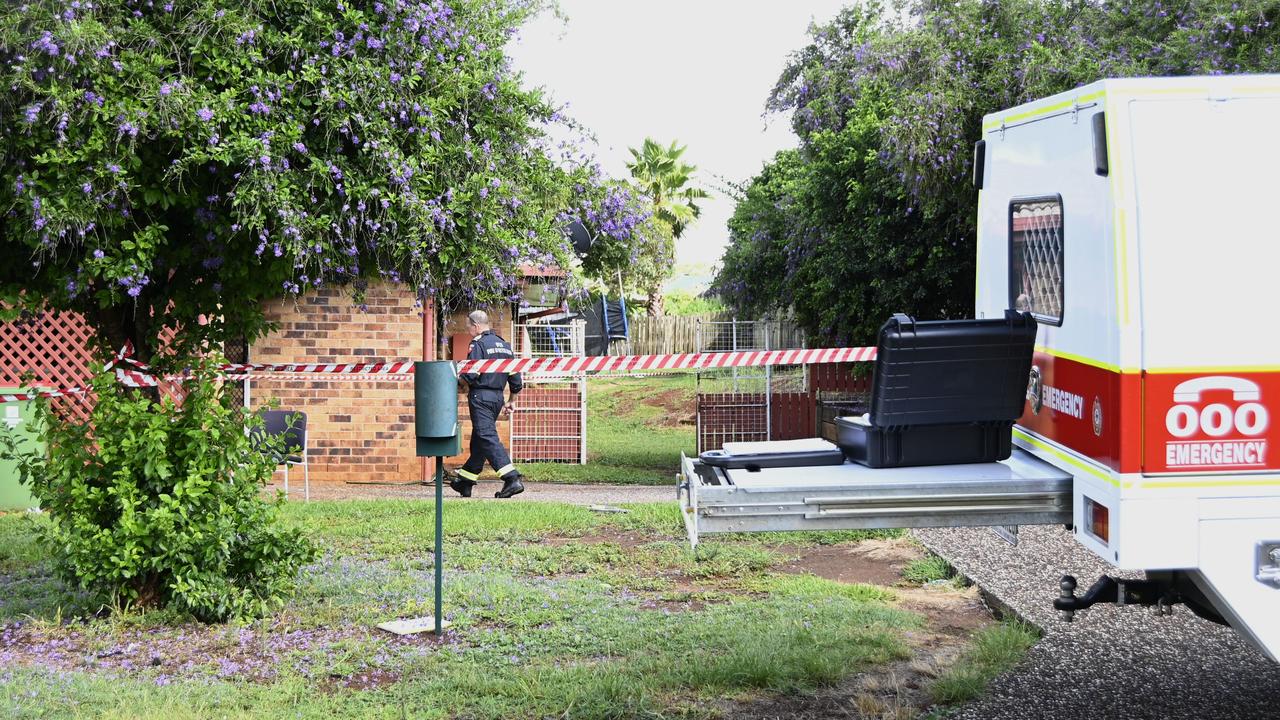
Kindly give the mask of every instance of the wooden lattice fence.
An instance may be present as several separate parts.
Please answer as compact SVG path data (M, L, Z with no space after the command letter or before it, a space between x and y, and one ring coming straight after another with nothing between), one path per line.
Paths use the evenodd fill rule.
M87 387L91 376L93 330L79 313L57 311L41 311L27 314L18 320L0 324L0 387L11 388L59 389ZM65 417L78 421L86 420L94 402L92 392L59 396L52 400L54 410ZM162 395L179 402L184 394L178 383L163 382L160 387ZM162 345L173 337L172 329L165 329L160 336Z
M0 386L11 388L22 387L49 388L83 387L89 382L91 357L90 342L93 332L79 314L66 312L44 311L29 314L13 322L0 323ZM86 419L92 400L84 395L69 395L53 399L54 408L60 413L78 420Z

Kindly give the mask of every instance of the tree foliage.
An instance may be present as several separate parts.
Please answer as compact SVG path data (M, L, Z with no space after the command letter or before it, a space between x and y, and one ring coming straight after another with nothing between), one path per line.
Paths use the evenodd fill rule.
M674 237L678 239L687 227L700 216L700 209L696 201L710 197L706 191L691 184L696 167L680 160L688 146L679 146L674 140L669 147L665 147L651 138L646 138L640 149L629 148L633 159L627 166L641 191L649 197L658 218L668 224Z
M513 294L517 265L563 262L568 258L562 228L578 204L599 194L600 175L588 163L559 161L546 130L563 119L538 91L525 88L503 52L508 39L539 6L538 0L252 0L231 4L214 0L122 0L115 2L32 0L0 8L0 249L9 260L0 266L0 299L11 313L42 303L85 313L113 349L131 339L144 357L154 350L161 325L181 325L180 342L188 348L230 336L254 337L264 329L260 301L329 283L351 284L356 293L368 277L402 281L448 306L502 300Z
M671 275L675 259L675 242L700 215L698 200L710 197L707 191L693 184L696 167L683 161L681 157L687 148L673 141L669 147L662 145L651 138L646 138L640 149L629 148L634 160L627 164L634 182L652 204L652 211L657 221L654 234L648 245L639 256L644 273L649 315L660 315L663 311L662 285Z
M1130 0L917 0L890 5L869 1L844 10L833 22L810 29L811 43L795 53L767 102L773 112L789 112L800 149L781 153L747 186L730 223L731 242L714 287L745 315L790 308L813 335L829 341L870 343L878 326L893 311L927 317L962 317L972 312L976 193L969 185L972 143L980 137L982 115L1107 77L1280 71L1280 4L1277 0L1141 2Z
M596 241L583 263L584 272L605 287L607 295L615 287L624 295L645 297L650 314L661 314L663 305L663 285L671 276L675 263L675 242L701 213L697 201L709 197L707 192L693 184L696 167L680 160L686 148L675 143L665 146L647 137L639 149L629 148L634 160L627 164L632 176L630 182L616 181L607 184L602 199L584 202L584 223L593 231Z
M587 200L582 207L583 220L595 239L582 264L583 272L601 285L607 295L613 295L615 290L625 296L647 296L655 286L660 288L674 262L672 240L669 227L655 216L652 202L628 181L614 181L605 185L603 195L597 200Z

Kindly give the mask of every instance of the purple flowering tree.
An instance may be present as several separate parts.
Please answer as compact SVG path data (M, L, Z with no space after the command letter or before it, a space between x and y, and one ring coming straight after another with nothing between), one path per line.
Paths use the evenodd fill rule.
M154 354L161 325L180 325L179 351L228 337L254 337L264 330L260 301L333 283L351 286L357 298L366 279L382 277L404 283L447 307L510 298L520 264L565 263L564 213L584 198L609 199L589 163L563 160L548 138L548 127L563 120L539 91L524 88L504 53L504 44L540 6L539 0L276 0L271 3L229 3L212 0L32 0L0 7L0 86L0 300L9 314L42 305L85 313L111 349L133 340L143 358Z
M731 242L715 285L723 298L746 314L791 309L815 338L863 344L874 340L877 326L892 312L909 312L925 317L965 316L972 311L976 194L970 185L972 143L980 137L982 115L1107 77L1280 72L1280 3L1267 0L917 0L903 4L869 0L846 9L830 23L812 27L810 43L795 53L768 100L769 110L789 113L801 148L781 153L749 184L730 223Z
M673 243L670 227L655 216L652 201L628 182L616 181L606 185L599 197L585 199L580 208L580 217L595 239L590 251L583 259L582 268L584 273L604 287L606 296L620 293L624 296L647 297L669 277L674 262Z

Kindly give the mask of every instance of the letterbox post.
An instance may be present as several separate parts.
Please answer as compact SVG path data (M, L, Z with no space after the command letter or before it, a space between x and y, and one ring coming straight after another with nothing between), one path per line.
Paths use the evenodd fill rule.
M451 361L414 362L416 455L423 457L434 457L436 462L435 479L436 500L435 509L435 543L434 554L435 576L435 633L439 638L442 634L443 542L443 461L445 457L458 455L461 450L457 395L458 379L456 365Z

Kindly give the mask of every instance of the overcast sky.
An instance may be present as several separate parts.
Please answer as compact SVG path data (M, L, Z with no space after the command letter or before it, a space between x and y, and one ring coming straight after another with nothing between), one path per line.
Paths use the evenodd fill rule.
M718 185L715 175L739 181L752 177L777 150L797 144L786 117L762 117L766 99L791 53L803 47L810 20L829 21L845 2L830 0L560 0L567 22L548 13L527 26L510 49L517 69L524 71L530 85L547 87L556 101L570 103L569 114L595 132L599 145L596 151L607 173L627 177L628 146L638 146L647 135L667 144L673 139L688 146L684 159L696 165L704 185ZM676 250L679 263L716 263L727 241L726 223L733 210L733 201L713 191L714 197L704 202L702 218L683 237Z

